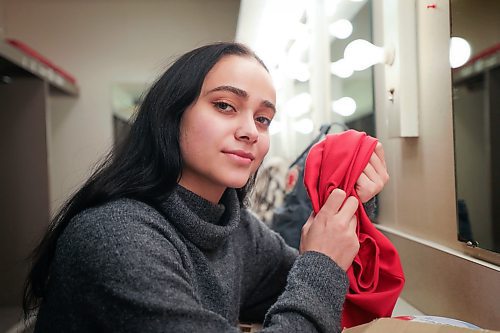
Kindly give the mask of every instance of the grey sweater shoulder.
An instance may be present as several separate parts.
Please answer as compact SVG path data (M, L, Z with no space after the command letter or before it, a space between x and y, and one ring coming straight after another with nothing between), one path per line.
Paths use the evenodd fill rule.
M248 211L240 209L234 189L226 191L219 205L213 205L179 186L158 210L136 200L122 199L85 211L73 218L58 241L55 258L52 264L47 292L39 311L35 332L239 332L238 321L264 322L263 332L340 332L340 317L348 283L345 272L328 257L317 252L307 252L301 255L285 244L282 238L272 231Z

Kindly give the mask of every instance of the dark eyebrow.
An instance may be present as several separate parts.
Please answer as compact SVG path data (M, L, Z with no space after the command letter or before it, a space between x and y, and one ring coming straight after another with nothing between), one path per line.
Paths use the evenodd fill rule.
M276 109L275 105L271 102L267 100L265 100L262 102L262 106L263 105L268 108L272 109L274 112L275 113L276 113Z
M225 86L220 86L215 88L208 91L205 95L207 95L213 92L220 91L227 91L232 93L238 96L243 98L248 99L249 96L247 92L244 90L231 86L223 85ZM276 112L276 108L274 104L268 100L264 100L261 104L266 107L271 109L275 112Z
M248 98L248 93L245 91L241 89L231 86L219 86L207 92L206 95L207 95L213 92L220 91L228 91L234 94L244 98Z

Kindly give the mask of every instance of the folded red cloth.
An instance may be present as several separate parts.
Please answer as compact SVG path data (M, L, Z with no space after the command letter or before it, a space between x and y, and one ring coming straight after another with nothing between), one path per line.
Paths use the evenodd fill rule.
M42 55L23 42L15 39L7 38L6 42L17 48L27 55L36 59L47 66L72 83L76 85L76 81L75 77L55 64L47 58Z
M357 232L360 244L360 249L347 273L350 283L350 288L347 295L342 316L342 327L350 327L369 322L377 318L391 316L396 302L403 288L405 279L398 253L392 244L381 232L376 229L365 212L363 205L360 201L356 215L358 223ZM344 190L348 196L354 196L359 199L355 189L356 182L368 163L377 143L376 139L367 135L363 132L350 130L337 134L327 135L326 138L311 148L306 161L304 173L304 182L312 204L314 212L318 213L320 209L332 191L337 188Z

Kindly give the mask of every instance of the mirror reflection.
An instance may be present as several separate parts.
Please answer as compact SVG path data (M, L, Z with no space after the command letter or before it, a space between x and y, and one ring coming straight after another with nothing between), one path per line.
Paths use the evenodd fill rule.
M346 127L365 132L371 136L375 136L375 126L373 92L373 66L360 70L353 70L345 58L345 50L348 45L352 45L353 41L361 40L372 42L372 4L370 0L365 2L349 2L343 11L338 11L331 20L329 31L332 37L331 48L331 65L330 70L332 74L331 85L332 109L336 121L345 123Z
M455 139L456 185L457 195L458 239L472 246L477 246L491 251L500 252L500 149L500 134L498 130L500 123L500 2L496 0L451 0L451 31L452 39L450 53L450 61L453 68L453 112Z

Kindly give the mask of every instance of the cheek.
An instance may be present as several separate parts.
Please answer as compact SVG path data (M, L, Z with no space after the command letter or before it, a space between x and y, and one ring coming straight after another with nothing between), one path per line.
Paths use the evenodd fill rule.
M222 129L218 126L211 126L209 122L203 121L200 122L196 121L196 123L190 123L191 126L186 127L180 141L181 154L186 166L195 167L206 167L215 161L222 146L223 147L224 138Z
M203 119L204 113L202 112L197 112L197 109L187 110L183 120L180 127L180 144L182 153L191 152L204 151L203 144L208 144L212 136L211 134L212 126L207 126L208 119Z
M259 147L258 149L259 153L259 157L258 155L259 162L258 164L260 165L262 161L268 152L270 147L270 139L268 134L267 133L264 135L262 135L259 141Z

